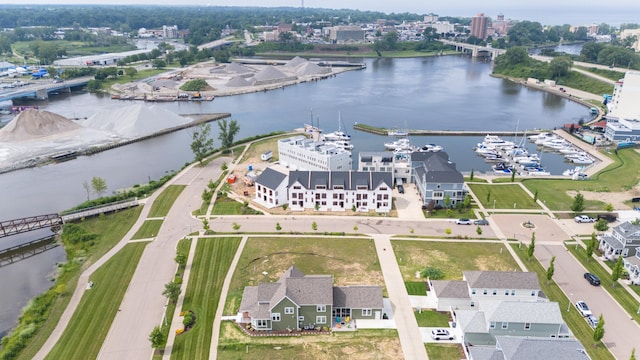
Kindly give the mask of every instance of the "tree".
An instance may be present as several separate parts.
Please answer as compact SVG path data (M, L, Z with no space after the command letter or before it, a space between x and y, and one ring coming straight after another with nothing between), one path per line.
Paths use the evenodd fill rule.
M470 181L473 181L474 177L474 169L472 168L470 175Z
M605 334L604 325L605 322L602 313L599 317L598 323L595 329L594 330L593 337L594 343L594 347L596 346L598 342L600 342L604 335Z
M219 133L218 138L221 142L221 146L223 150L228 150L232 146L235 135L239 132L239 128L238 124L236 120L232 120L228 123L226 119L222 119L217 122L219 129Z
M125 74L131 78L135 77L135 75L139 72L133 67L127 67L125 70Z
M165 346L165 338L159 326L156 326L152 331L149 336L149 340L151 343L152 348L157 349L161 348Z
M157 60L153 60L152 64L154 68L159 69L165 68L166 67L166 63L165 61L160 59L155 59Z
M586 251L587 259L587 263L591 258L592 256L596 246L597 241L595 233L592 233L591 238L591 239L587 244Z
M84 180L82 185L85 190L87 194L87 201L90 201L90 198L91 186L88 181Z
M233 229L233 230L238 231L241 227L241 225L239 223L235 222L234 221L232 225Z
M318 229L318 226L316 222L314 220L311 225L311 226L314 231Z
M577 215L584 210L585 206L584 203L584 199L583 195L579 192L575 195L572 205L570 207L574 214L575 215Z
M562 56L560 57L556 57L551 60L549 65L549 69L552 78L557 79L566 75L570 73L573 63L570 57Z
M211 130L210 124L207 123L199 126L193 134L192 137L191 149L194 154L196 160L202 165L203 161L207 154L213 150L213 139L210 138L210 134Z
M203 218L202 221L203 224L203 228L205 231L206 232L210 230L210 226L209 222L207 218Z
M427 267L420 272L420 276L423 278L428 278L431 280L438 280L444 278L444 274L442 270L438 268L429 266L431 267Z
M165 288L163 292L162 291L162 295L168 298L171 302L176 303L178 299L181 292L181 289L180 284L176 283L172 281L166 284L165 283Z
M534 196L533 201L536 202L537 202L538 198L538 190L536 189L534 193Z
M551 259L549 266L546 273L546 277L549 284L550 283L555 271L554 267L554 263L556 258L554 255Z
M612 281L612 285L614 288L618 280L622 275L624 270L623 258L622 256L618 256L617 260L612 269L612 273L611 275Z
M633 348L632 351L631 355L629 359L630 360L636 360L635 353L635 348Z
M614 208L612 204L611 203L607 203L609 204L606 204L605 209L606 211L611 212L615 209Z
M103 178L94 176L91 181L91 186L94 192L100 197L103 195L107 188L106 182Z
M533 257L535 249L535 232L533 232L531 237L531 241L527 249L527 255L528 253L529 260Z
M279 231L282 229L282 228L279 222L277 222L276 225L276 230Z
M598 231L604 232L605 231L609 228L607 220L603 218L599 219L598 219L594 225L594 228Z
M515 177L516 171L512 169L511 172L511 182L514 182L515 181Z
M478 235L482 235L483 232L481 227L479 226L477 226L476 231L476 232Z
M180 252L179 251L176 255L176 256L174 259L177 264L181 266L185 266L187 262L187 257L184 253Z

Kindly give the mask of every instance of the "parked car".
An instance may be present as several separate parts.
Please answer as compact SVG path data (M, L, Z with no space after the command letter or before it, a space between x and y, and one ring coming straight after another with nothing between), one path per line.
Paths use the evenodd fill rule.
M588 280L591 285L595 286L599 286L600 284L600 280L596 275L589 273L585 273L584 276L584 278Z
M615 222L617 219L617 215L614 213L609 213L607 214L598 214L596 218L597 220L601 219L605 219L608 222Z
M478 219L473 221L474 225L489 225L489 224L488 220L484 219Z
M454 221L459 225L471 225L472 223L470 219L466 218L461 218Z
M404 194L405 190L404 192L404 188L403 185L397 185L398 192L401 194Z
M431 331L431 335L432 339L437 340L453 340L456 336L452 334L446 329L435 329Z
M585 301L577 301L575 305L576 307L583 317L588 317L592 315L592 313Z
M593 328L595 328L597 325L599 321L598 317L596 317L592 315L592 316L587 317L587 321L589 325Z
M631 202L640 202L640 197L635 197L631 199Z
M595 222L595 219L586 215L579 215L574 218L575 222L580 223L590 223Z

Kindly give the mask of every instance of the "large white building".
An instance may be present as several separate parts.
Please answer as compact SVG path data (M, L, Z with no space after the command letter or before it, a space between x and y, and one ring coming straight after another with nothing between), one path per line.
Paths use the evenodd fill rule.
M640 97L640 72L634 71L626 72L624 79L617 81L611 99L607 104L608 109L607 120L607 126L605 132L605 136L612 141L640 141L640 102L637 101Z
M278 152L280 164L281 164L293 170L322 171L348 171L352 169L352 161L351 152L335 146L326 144L309 139L303 136L298 136L290 138L282 139L278 141Z

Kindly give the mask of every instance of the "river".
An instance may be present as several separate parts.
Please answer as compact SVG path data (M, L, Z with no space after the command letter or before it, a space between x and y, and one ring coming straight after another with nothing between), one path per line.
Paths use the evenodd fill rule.
M560 127L564 124L590 118L588 109L561 97L490 76L491 64L459 56L403 59L366 59L367 69L347 72L325 80L300 84L269 92L217 98L212 102L182 102L153 104L179 114L229 112L241 127L237 139L278 130L291 130L311 121L311 113L325 131L334 131L338 125L338 112L352 135L356 151L382 151L384 142L390 138L355 131L350 128L355 122L378 126L418 129L481 130L519 130ZM0 202L0 219L4 220L64 210L85 200L87 195L81 183L95 176L105 178L109 191L160 178L170 170L177 170L194 158L189 148L191 131L187 129L160 137L62 163L17 171L0 175L2 198ZM28 299L43 291L52 284L48 278L54 269L54 263L64 258L61 248L19 263L0 268L0 285L4 290L0 295L0 334L13 326L17 315ZM35 103L42 109L71 118L89 117L96 112L134 104L88 93L71 93L52 97L48 100ZM411 137L414 144L436 143L442 145L461 171L485 171L491 168L472 152L472 148L482 137ZM557 175L569 167L558 154L546 153L542 156L543 165ZM3 248L28 237L3 241Z

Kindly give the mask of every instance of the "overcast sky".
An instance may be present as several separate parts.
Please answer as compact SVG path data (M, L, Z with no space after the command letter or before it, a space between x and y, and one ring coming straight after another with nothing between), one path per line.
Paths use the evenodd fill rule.
M388 13L393 12L397 13L408 12L422 14L433 12L441 16L460 16L469 17L481 12L490 17L494 18L501 13L507 18L533 20L552 25L564 18L598 23L603 22L640 22L640 1L636 0L598 1L580 0L489 0L485 1L449 0L433 1L413 0L304 0L304 6L321 8L370 10ZM26 0L22 1L10 0L0 0L0 4L108 4L113 5L132 4L199 6L203 5L220 6L259 6L264 7L279 6L300 7L303 0L146 0Z

